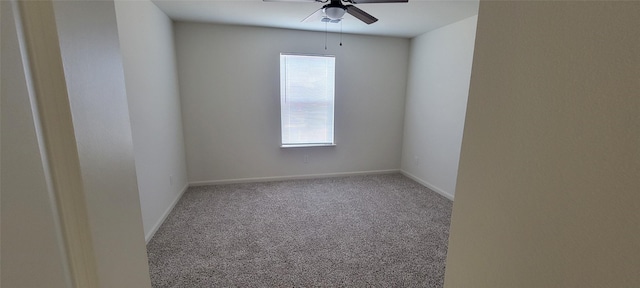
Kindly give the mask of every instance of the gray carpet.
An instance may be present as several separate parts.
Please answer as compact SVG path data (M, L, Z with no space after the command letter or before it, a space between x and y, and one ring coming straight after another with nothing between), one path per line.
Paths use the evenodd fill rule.
M194 187L189 188L147 246L151 278L153 287L226 287L230 286L253 287L443 287L452 201L399 174L383 175Z

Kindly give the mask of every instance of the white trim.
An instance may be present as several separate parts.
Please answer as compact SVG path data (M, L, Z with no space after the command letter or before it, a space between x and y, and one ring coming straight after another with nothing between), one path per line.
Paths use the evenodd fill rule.
M365 175L388 174L398 173L402 171L398 169L392 169L388 170L381 170L365 171L351 172L335 173L315 174L297 175L285 176L263 177L248 178L230 179L217 180L199 181L194 181L189 183L189 186L200 186L211 185L232 184L241 183L262 182L279 181L288 180L305 179L328 178L337 177L356 176Z
M400 170L400 174L401 173L407 177L423 185L437 193L449 199L449 200L454 201L454 195L445 191L442 189L410 173L404 170Z
M43 130L38 103L35 93L33 74L30 67L31 64L28 55L27 42L22 24L23 23L18 5L17 0L11 0L8 5L11 5L18 41L19 49L23 66L29 100L31 108L37 142L44 175L49 203L53 216L53 225L55 229L55 233L58 243L58 248L61 252L65 280L67 285L71 287L73 282L71 272L71 268L69 260L69 252L66 246L64 231L61 222L62 217L57 204L55 189L52 173L50 169L49 156L47 155L46 140Z
M69 270L73 287L99 287L97 265L88 213L75 133L66 83L66 77L63 65L53 4L52 0L45 1L17 1L20 14L22 40L27 52L31 85L31 93L35 96L39 122L38 129L41 133L46 152L43 156L46 157L47 171L51 177L48 180L53 189L60 224L62 231Z
M281 144L280 148L297 148L316 147L334 147L337 145L334 143L310 143L306 144Z
M154 225L150 231L145 235L145 243L149 244L149 242L153 237L159 228L164 222L170 213L181 198L190 185L188 183L183 186L183 187L180 192L177 196L173 201Z

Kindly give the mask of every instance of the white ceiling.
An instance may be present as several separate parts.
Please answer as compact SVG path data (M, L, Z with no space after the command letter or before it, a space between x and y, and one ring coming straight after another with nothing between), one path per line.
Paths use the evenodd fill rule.
M325 22L304 23L300 21L325 5L321 3L293 2L265 2L257 0L154 0L152 1L171 18L175 20L270 27L317 31L325 31ZM342 29L344 33L391 36L411 38L432 30L477 14L478 10L478 0L467 1L455 0L409 0L409 3L359 4L355 5L380 20L375 23L368 25L347 14L343 18ZM341 24L327 23L327 30L331 32L339 32Z

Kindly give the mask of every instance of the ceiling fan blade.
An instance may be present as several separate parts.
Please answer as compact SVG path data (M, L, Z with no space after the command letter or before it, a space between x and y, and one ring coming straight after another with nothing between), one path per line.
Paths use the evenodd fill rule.
M371 24L377 21L379 20L366 12L352 5L346 5L346 12L367 24Z
M410 0L351 0L347 2L350 2L354 4L377 3L405 3L409 1Z
M324 16L323 8L321 8L319 9L307 17L302 20L301 22L312 22L321 20Z

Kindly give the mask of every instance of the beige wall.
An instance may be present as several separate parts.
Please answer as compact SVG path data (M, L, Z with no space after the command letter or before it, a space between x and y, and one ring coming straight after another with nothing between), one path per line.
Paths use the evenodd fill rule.
M186 161L177 76L172 21L149 0L143 1L116 1L116 8L120 45L123 57L123 63L132 130L136 169L145 236L149 241L187 186Z
M70 2L66 1L29 1L10 11L15 2L2 1L2 170L2 286L10 287L150 287L134 164L133 148L113 1ZM20 21L13 21L18 14L22 16Z
M445 287L640 287L640 96L640 2L537 2L485 1L480 4L475 52L450 238Z
M404 173L450 199L454 197L459 158L465 117L474 47L477 16L473 16L426 33L411 40L411 49L406 101L401 169Z
M400 166L405 95L408 64L409 40L404 38L343 35L343 47L339 46L339 34L328 34L328 50L324 49L325 33L278 29L176 22L176 47L189 182L219 181L266 177L283 177L314 174L345 173L379 170L398 170ZM335 147L294 148L280 149L280 128L279 55L283 52L336 55ZM308 154L308 164L303 160Z

